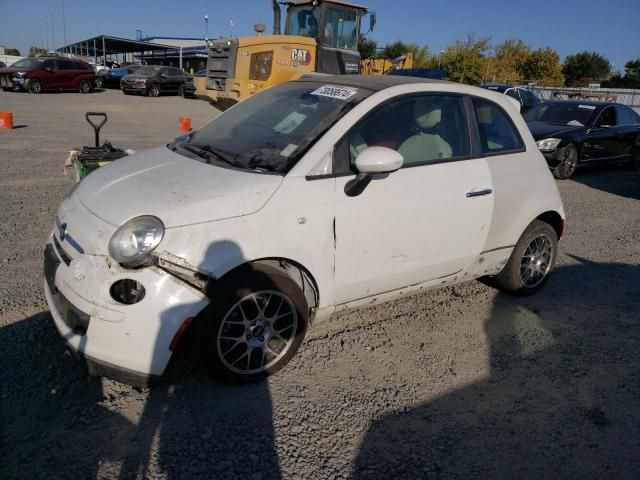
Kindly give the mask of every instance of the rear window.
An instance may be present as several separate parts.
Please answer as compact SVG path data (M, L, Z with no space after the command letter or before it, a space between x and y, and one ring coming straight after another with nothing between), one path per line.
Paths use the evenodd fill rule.
M492 102L474 97L473 103L479 130L482 152L486 154L504 153L514 151L522 150L524 146L523 142L517 130L508 116L502 109Z

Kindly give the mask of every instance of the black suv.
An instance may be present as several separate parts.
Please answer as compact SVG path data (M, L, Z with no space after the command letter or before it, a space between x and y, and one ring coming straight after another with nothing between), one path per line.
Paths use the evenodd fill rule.
M126 94L138 93L147 94L153 97L157 97L163 93L167 93L180 95L184 95L184 84L193 80L188 74L177 68L160 66L143 66L131 74L124 76L120 82L120 88Z

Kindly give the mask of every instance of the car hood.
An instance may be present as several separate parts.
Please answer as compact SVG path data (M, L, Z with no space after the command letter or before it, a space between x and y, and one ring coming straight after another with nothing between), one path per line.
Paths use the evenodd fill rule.
M138 153L118 160L92 173L81 182L75 192L81 203L95 215L114 226L118 226L130 219L142 215L152 215L161 219L167 228L218 220L252 214L261 208L275 192L282 182L282 176L262 174L214 166L175 153L163 146Z
M25 68L20 68L6 67L4 68L0 68L0 74L6 74L23 73L27 73L33 69Z
M578 133L585 130L585 126L574 126L553 124L545 122L536 121L526 122L532 134L532 135L536 141L547 138L558 138L570 133Z

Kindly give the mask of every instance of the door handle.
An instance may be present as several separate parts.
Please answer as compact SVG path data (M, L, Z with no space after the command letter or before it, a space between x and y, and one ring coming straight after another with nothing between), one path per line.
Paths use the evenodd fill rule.
M476 197L489 195L493 193L493 189L483 189L485 190L474 191L468 192L466 195L467 198L471 198Z

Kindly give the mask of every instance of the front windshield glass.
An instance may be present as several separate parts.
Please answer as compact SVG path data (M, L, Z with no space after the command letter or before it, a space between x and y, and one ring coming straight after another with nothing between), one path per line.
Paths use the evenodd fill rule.
M291 169L316 140L342 116L372 92L366 89L313 82L291 82L275 86L240 103L217 117L183 143L176 146L178 152L208 163L261 172L269 172L284 175Z
M546 102L525 112L523 116L527 122L538 121L554 124L576 126L586 126L593 115L596 107L592 105L587 105L578 103L556 102Z
M159 69L158 67L142 67L138 69L135 72L136 75L149 76L155 75Z
M11 67L16 68L42 68L45 59L32 58L26 58L21 60L20 60L11 65Z
M334 48L346 49L357 50L358 32L358 17L356 11L352 10L333 8L328 8L326 16L326 25L324 31L324 39L323 44Z
M321 9L312 5L289 7L288 14L287 34L311 37L318 39L321 45L334 48L356 50L357 46L359 26L359 16L357 10L337 7L327 7L324 11L325 20L322 22Z

